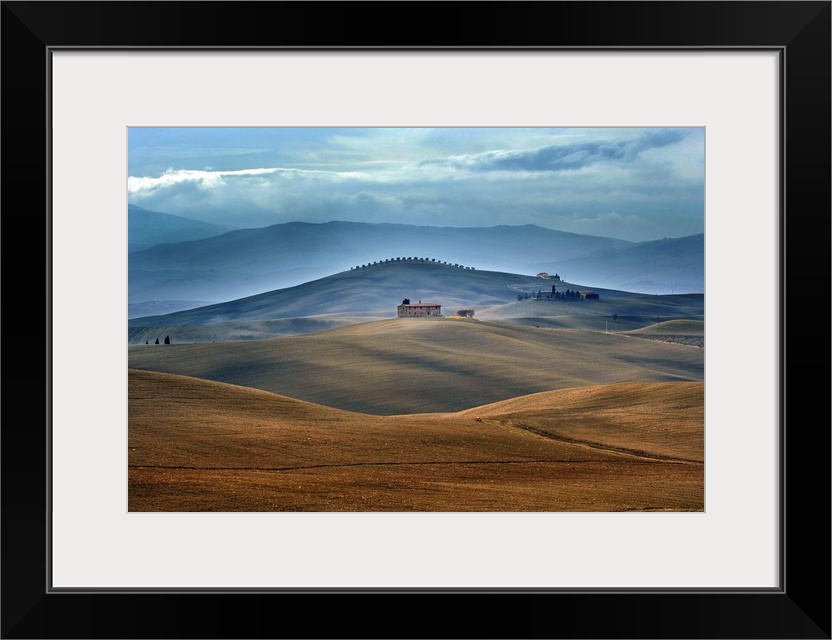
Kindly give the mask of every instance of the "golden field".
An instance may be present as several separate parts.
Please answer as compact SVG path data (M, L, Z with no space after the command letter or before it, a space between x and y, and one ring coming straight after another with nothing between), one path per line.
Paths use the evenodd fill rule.
M336 409L246 387L159 372L129 370L129 511L632 511L700 511L704 509L704 386L701 381L629 382L574 387L523 396L462 411L383 416Z
M188 376L254 388L341 409L381 415L458 411L502 400L550 390L625 382L703 381L704 349L640 338L619 333L570 329L551 329L447 318L405 318L362 323L317 333L262 340L192 344L136 345L128 347L129 367Z

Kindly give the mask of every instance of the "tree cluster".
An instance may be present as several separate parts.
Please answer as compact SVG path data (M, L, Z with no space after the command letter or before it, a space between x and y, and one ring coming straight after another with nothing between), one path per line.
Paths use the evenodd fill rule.
M367 268L378 265L399 262L415 262L432 263L455 267L470 270L475 270L474 267L465 266L457 263L451 263L433 258L405 257L396 257L355 266L350 270Z
M535 299L539 300L543 299L566 300L578 300L582 299L579 291L567 290L564 292L557 291L553 285L552 292L547 292L545 293L540 290L530 293L522 293L518 294L517 299L518 301L531 299Z

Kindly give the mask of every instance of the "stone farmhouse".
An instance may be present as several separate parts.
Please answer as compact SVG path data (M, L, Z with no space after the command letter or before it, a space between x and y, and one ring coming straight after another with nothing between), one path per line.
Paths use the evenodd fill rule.
M409 299L405 299L402 304L397 307L397 317L418 317L441 316L441 305L437 304L419 301L417 304L411 304Z

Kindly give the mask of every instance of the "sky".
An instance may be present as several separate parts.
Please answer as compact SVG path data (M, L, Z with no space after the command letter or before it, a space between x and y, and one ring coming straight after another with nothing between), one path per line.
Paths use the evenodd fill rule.
M149 209L233 228L253 228L294 221L321 223L332 221L385 222L434 226L471 227L532 224L556 230L637 241L687 236L704 232L704 128L238 128L129 128L128 133L128 202Z

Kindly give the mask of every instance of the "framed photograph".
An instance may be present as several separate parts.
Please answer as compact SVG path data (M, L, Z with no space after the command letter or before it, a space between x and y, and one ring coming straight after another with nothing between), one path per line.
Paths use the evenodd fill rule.
M818 419L819 375L803 353L828 353L828 331L816 331L818 301L829 290L830 146L830 2L660 3L466 3L482 20L463 24L439 4L203 3L141 3L2 3L6 348L6 422L2 434L2 637L494 637L830 638L829 429ZM499 238L451 240L431 231L420 254L384 231L404 225L411 236L433 229L500 229ZM264 258L253 243L221 244L273 225L308 225ZM571 259L542 260L534 249L548 231L573 235ZM560 393L577 388L610 395L616 383L639 385L639 412L619 395L581 399ZM682 238L698 239L702 281L693 283L684 269ZM309 621L274 614L302 602L340 613ZM395 633L368 615L381 605L411 622ZM415 28L407 37L369 26L394 15ZM450 475L433 454L451 449L470 466ZM550 339L572 331L594 335L572 351ZM393 281L405 289L387 308L373 293ZM588 260L576 247L586 238L612 238ZM445 609L448 616L412 616L420 598ZM406 385L390 359L407 360L419 379ZM644 264L664 260L677 269L662 282ZM534 359L566 357L584 362L540 368ZM277 450L304 470L269 467ZM501 377L469 374L496 362L498 343ZM506 249L509 236L525 228L524 250ZM420 467L405 479L389 470L402 463ZM548 477L579 446L585 454ZM590 270L603 259L617 280ZM319 228L335 220L340 226L326 240ZM218 436L235 443L212 457ZM176 426L159 439L159 422ZM481 617L494 604L504 615ZM329 241L328 262L316 262Z
M687 514L705 511L704 277L705 273L705 127L383 127L131 127L128 131L128 512L475 513L603 513L646 512Z

